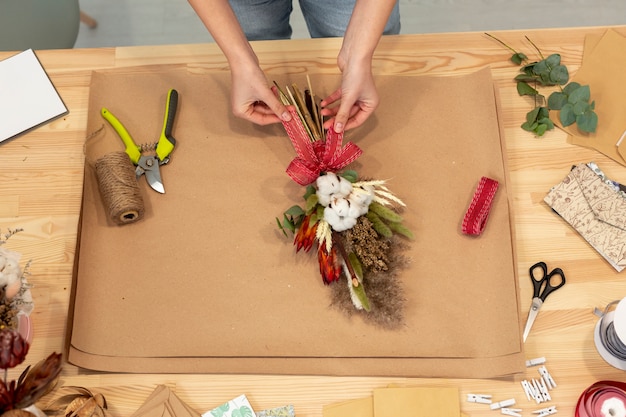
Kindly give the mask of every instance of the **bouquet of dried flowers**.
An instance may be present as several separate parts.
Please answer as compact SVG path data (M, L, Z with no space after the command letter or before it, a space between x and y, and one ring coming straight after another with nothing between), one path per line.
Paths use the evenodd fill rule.
M6 242L14 235L22 231L22 229L10 229L5 233L0 236L0 328L18 329L22 332L22 336L29 342L31 337L30 326L28 318L32 311L34 306L30 289L31 287L27 281L29 274L30 261L22 268L20 264L21 255L17 252L9 250L5 246Z
M295 84L282 90L277 84L274 90L292 114L292 121L283 123L297 155L287 168L288 175L299 184L306 187L304 208L296 204L284 212L282 220L277 218L278 225L286 235L288 230L295 234L296 251L309 252L317 241L317 256L323 284L330 285L345 279L345 284L333 285L333 305L349 314L360 312L366 320L391 328L399 326L403 321L404 296L396 273L407 263L401 253L406 246L398 236L412 240L413 234L403 223L401 211L406 205L388 189L384 180L358 178L357 171L345 169L363 153L353 142L343 143L343 133L337 133L331 128L325 131L319 103L308 80L308 89L302 93Z
M5 328L0 331L0 367L6 371L4 377L0 382L0 417L33 417L37 409L30 408L41 398L52 390L55 386L62 368L61 354L53 353L32 367L28 366L21 374L17 380L7 381L8 369L13 368L22 363L25 359L29 349L29 344L17 330Z

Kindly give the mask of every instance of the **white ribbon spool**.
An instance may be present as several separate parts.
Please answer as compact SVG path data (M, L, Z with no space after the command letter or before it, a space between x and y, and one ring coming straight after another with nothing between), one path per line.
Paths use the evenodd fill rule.
M601 357L608 363L614 367L621 370L626 370L626 344L623 342L626 341L626 298L619 301L613 301L606 306L605 310L596 325L594 332L594 341L597 349ZM616 305L615 310L609 311L614 305Z

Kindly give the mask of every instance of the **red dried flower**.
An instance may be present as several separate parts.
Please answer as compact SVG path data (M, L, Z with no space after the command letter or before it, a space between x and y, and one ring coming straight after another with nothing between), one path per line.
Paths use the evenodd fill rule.
M321 274L324 284L328 285L333 282L339 280L342 271L341 266L338 260L337 254L334 245L328 253L325 243L319 246L318 253L318 260Z
M303 220L295 236L294 241L294 245L296 245L296 253L302 249L306 252L310 250L315 240L318 222L312 224L311 220L312 214L308 214Z
M29 345L25 339L20 334L17 330L5 328L5 329L0 330L0 368L3 369L13 368L22 363L25 359L29 349Z

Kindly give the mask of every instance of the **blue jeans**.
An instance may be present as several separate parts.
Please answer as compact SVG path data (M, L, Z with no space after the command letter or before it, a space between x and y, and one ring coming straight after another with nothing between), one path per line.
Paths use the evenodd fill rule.
M289 22L290 15L293 9L291 0L229 0L232 7L248 40L289 39L293 33ZM340 37L344 36L356 0L299 0L301 9L310 34L312 38L327 37ZM384 34L398 34L400 30L400 22L399 3L396 2L385 28Z

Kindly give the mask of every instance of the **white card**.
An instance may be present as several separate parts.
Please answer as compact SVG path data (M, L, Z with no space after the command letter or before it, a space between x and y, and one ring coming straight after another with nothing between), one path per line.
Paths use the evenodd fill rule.
M29 49L4 60L0 61L0 142L13 137L47 122L57 117L68 113L67 109L38 59L33 50Z

